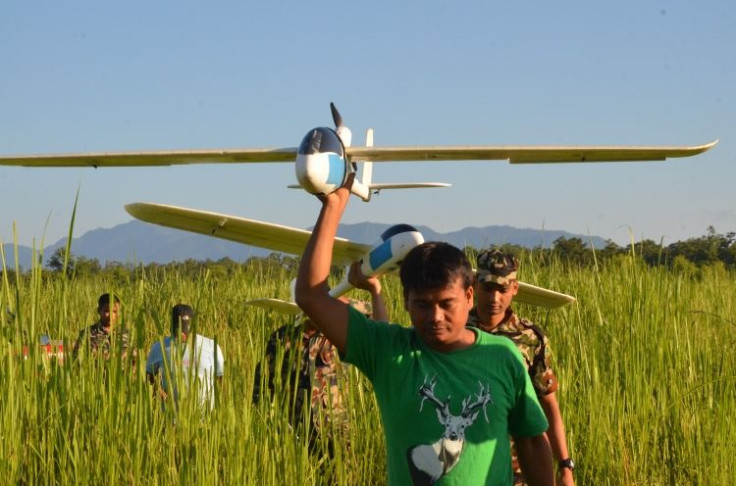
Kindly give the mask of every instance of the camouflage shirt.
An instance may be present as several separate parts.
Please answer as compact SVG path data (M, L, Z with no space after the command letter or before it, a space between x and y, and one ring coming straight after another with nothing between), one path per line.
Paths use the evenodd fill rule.
M97 356L99 352L105 359L109 359L110 355L112 341L115 340L117 348L125 359L128 352L129 342L129 333L126 328L116 329L111 333L107 330L99 322L81 330L73 348L73 356L78 356L79 351L86 340L88 344L88 349L92 356ZM134 361L137 355L136 349L132 349L131 354Z
M265 383L272 394L277 392L279 382L293 398L293 404L289 401L290 418L296 425L302 418L304 403L309 403L310 424L313 431L320 432L331 422L334 426L345 429L347 422L347 414L338 385L344 366L339 362L337 349L318 331L305 331L302 325L295 326L290 324L280 328L272 334L267 345L266 356L268 367L268 375ZM259 402L261 394L261 364L256 369L253 400Z
M467 325L481 329L492 334L506 336L514 342L524 358L533 385L538 398L556 391L558 387L557 379L551 367L552 352L548 339L539 328L529 321L520 318L509 308L506 319L494 329L490 330L481 325L475 309L472 309Z

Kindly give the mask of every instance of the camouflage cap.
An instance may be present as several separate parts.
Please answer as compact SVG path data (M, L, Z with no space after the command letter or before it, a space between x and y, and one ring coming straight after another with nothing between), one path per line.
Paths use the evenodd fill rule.
M483 251L478 255L476 275L478 282L488 282L506 286L512 283L517 278L518 260L513 254L506 254L497 249Z

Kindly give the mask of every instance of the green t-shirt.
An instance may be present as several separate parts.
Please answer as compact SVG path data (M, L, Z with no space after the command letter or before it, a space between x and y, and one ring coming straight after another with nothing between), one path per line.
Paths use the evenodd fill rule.
M350 309L347 347L345 361L353 363L371 380L379 406L385 434L389 484L406 485L421 481L425 484L460 485L510 485L512 481L509 435L517 437L533 437L546 431L548 424L536 397L521 356L511 340L476 330L476 342L468 348L448 353L437 352L426 346L411 328L369 320L357 311Z

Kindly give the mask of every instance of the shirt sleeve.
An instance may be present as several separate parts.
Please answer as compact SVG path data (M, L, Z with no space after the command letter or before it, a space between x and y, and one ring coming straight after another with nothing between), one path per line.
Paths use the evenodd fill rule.
M532 378L534 387L538 397L547 395L556 391L558 387L558 381L551 366L552 360L552 351L548 339L545 334L542 338L538 352L534 359L534 362L530 370L530 374Z
M372 320L353 308L349 306L348 333L347 345L344 355L339 355L343 361L355 365L369 380L373 381L377 375L383 373L388 362L394 358L396 354L404 352L409 345L409 330L397 324Z
M381 327L384 327L383 323L376 322L369 319L363 314L351 307L348 307L349 311L348 328L348 336L346 349L344 355L340 357L346 362L355 365L369 380L373 380L376 373L377 356L375 343L378 342Z

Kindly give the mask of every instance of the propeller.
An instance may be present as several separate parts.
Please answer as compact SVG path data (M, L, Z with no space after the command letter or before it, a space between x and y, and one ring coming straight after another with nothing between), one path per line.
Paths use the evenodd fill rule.
M350 147L351 143L352 136L351 132L349 128L343 124L342 118L333 101L330 105L332 116L335 126L335 132L337 133L345 147Z
M343 126L342 118L334 103L335 102L331 102L330 107L334 123L336 128L339 128Z

